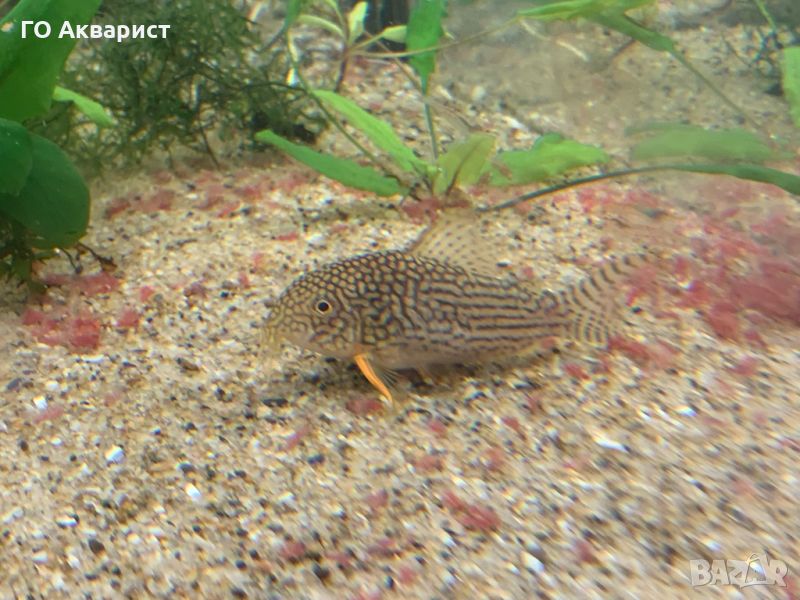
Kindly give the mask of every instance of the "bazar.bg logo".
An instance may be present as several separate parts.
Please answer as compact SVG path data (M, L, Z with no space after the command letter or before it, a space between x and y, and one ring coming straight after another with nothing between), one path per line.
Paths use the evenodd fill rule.
M710 561L703 559L690 560L691 586L696 587L711 585L735 585L741 588L759 585L777 585L785 588L784 576L789 572L784 561L770 559L766 552L762 555L752 554L749 560L717 559Z

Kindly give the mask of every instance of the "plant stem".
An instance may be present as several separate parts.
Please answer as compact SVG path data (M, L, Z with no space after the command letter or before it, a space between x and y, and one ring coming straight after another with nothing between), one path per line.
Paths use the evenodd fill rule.
M515 197L493 206L484 206L478 209L477 212L489 212L502 210L513 207L530 200L566 189L598 181L639 174L673 169L677 165L661 165L619 170L597 174L572 180L537 190Z
M774 34L777 30L776 24L770 13L768 11L762 0L753 0L753 2L757 7L760 12L771 28Z
M436 52L454 47L477 40L481 38L501 31L511 26L522 18L516 15L497 26L483 30L464 38L443 44L436 45L411 51L386 52L376 53L364 52L359 54L368 58L404 58L430 52Z
M434 122L430 105L423 96L423 108L426 124L430 137L432 156L434 162L438 160L439 153L438 142L436 136Z

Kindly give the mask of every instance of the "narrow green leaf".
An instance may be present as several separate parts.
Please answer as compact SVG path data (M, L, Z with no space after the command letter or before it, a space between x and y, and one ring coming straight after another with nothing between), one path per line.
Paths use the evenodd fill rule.
M411 52L436 46L443 33L441 22L445 11L445 0L419 0L409 16L406 37L406 49ZM410 56L408 62L420 78L423 92L427 93L429 76L435 70L435 51L431 50L420 54Z
M56 85L53 96L53 99L57 101L70 101L75 103L76 107L96 124L101 127L110 127L116 124L114 119L107 113L102 105L87 97L65 88Z
M320 153L308 147L291 142L268 130L264 130L255 134L255 140L271 144L325 176L338 181L350 187L373 192L382 196L388 196L398 194L404 191L396 179L385 176L370 168L362 166L354 161Z
M39 238L37 248L66 247L74 244L84 235L88 223L90 206L88 189L83 179L69 159L56 144L35 134L29 134L31 140L32 166L25 184L17 195L0 193L0 212L17 221Z
M605 12L622 12L655 2L652 0L559 0L538 4L541 4L534 8L517 11L518 16L533 18L546 21L557 20L566 20L578 18L589 18Z
M453 144L444 155L438 159L437 164L440 168L439 172L435 178L433 191L435 195L440 195L449 189L453 183L462 186L475 185L487 166L488 159L494 147L495 138L489 134L477 133L472 135L464 142Z
M364 23L367 13L368 4L364 0L356 4L347 15L348 29L348 44L353 44L364 32Z
M491 185L519 185L549 179L576 167L606 163L610 158L601 148L566 139L557 134L548 134L538 138L533 147L526 151L512 151L502 152L497 155L497 161L500 166L491 168Z
M74 29L79 25L88 24L98 8L101 0L71 0L66 2L57 0L21 0L0 22L0 117L21 121L44 113L50 106L54 89L65 61L77 40L67 35L60 37L61 28L66 22ZM23 38L23 21L48 22L51 29L49 37L39 38L35 35L32 25L28 24Z
M782 74L782 87L786 98L790 108L790 113L796 126L800 127L800 45L783 49Z
M670 165L669 168L684 171L711 174L723 174L742 179L775 185L795 195L800 195L800 176L755 164L699 164L695 165Z
M407 29L405 25L396 25L385 28L379 35L380 38L397 43L403 43L406 41Z
M747 118L746 112L731 99L710 79L694 66L677 47L671 38L652 30L648 29L622 13L609 12L593 16L588 18L602 26L615 30L637 41L654 50L667 53L687 69L733 110Z
M327 30L343 40L345 39L345 35L342 29L336 24L324 18L313 15L303 14L297 18L297 22L321 28Z
M361 131L371 142L391 156L400 169L405 172L415 171L420 172L425 169L426 163L414 155L413 151L404 145L392 128L388 123L375 117L360 107L356 103L349 99L327 90L315 90L314 94L349 121L351 125Z
M591 16L589 19L603 26L617 31L632 38L637 41L654 50L668 53L675 56L680 54L671 38L652 30L648 29L621 13L602 13L600 14Z
M19 193L28 178L33 162L31 139L26 128L14 121L0 118L0 164L0 193L15 195Z
M632 157L636 160L647 160L657 158L691 157L708 159L716 161L742 161L761 162L778 157L768 144L755 134L742 129L710 130L700 127L682 124L660 124L644 128L637 128L637 132L655 133L652 136L636 144L632 150Z
M288 29L297 20L301 13L303 1L301 0L288 0L286 8L286 13L283 26L284 30Z

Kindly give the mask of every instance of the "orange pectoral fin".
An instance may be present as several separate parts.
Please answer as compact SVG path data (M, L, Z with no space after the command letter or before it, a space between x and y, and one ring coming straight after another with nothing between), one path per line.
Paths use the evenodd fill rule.
M394 401L393 396L387 385L371 363L368 355L362 353L354 356L353 360L367 380L387 399L391 405Z

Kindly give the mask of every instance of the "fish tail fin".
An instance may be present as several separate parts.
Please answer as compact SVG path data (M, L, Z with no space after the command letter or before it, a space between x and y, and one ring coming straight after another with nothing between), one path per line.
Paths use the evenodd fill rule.
M566 309L568 320L565 327L567 336L580 342L601 346L607 345L619 322L620 294L620 287L641 267L654 261L657 254L648 251L616 257L604 262L591 273L577 283L558 293L558 302Z

